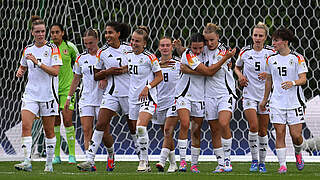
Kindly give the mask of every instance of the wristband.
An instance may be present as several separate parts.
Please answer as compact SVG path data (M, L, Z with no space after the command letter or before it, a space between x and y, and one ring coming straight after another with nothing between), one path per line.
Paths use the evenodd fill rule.
M71 96L67 96L67 100L71 100L72 97Z
M37 64L39 66L39 68L42 64L39 60Z
M296 85L295 81L292 81L294 87L295 85L296 87Z
M149 83L146 87L149 89L151 89L152 88L150 84Z

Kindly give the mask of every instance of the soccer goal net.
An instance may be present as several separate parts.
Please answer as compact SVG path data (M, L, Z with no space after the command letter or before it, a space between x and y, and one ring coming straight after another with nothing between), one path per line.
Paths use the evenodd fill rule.
M260 21L265 23L270 28L269 34L279 27L288 27L296 34L298 41L292 44L292 48L305 56L309 71L307 75L308 83L303 88L308 104L306 111L306 122L303 126L303 138L308 139L320 136L320 105L319 101L320 53L319 45L320 33L319 23L320 15L320 6L319 1L283 1L275 0L255 1L228 1L218 0L214 1L204 0L191 1L187 0L182 1L162 0L157 1L149 0L132 0L128 1L110 0L47 0L32 1L24 0L0 0L1 25L0 30L0 50L1 54L0 73L1 84L0 97L1 118L0 129L0 160L19 160L23 155L21 148L21 121L20 116L21 98L27 78L19 79L15 77L21 55L24 47L33 41L30 31L30 19L32 15L40 15L45 21L48 27L55 22L63 23L71 42L75 43L81 52L84 48L81 38L82 34L87 28L92 27L104 33L105 23L111 20L128 23L134 29L139 25L147 25L150 29L150 40L147 48L158 55L157 46L159 38L164 35L176 38L180 38L185 46L191 34L195 32L201 32L206 23L210 22L218 24L222 28L221 41L232 47L243 47L251 43L251 36L252 28ZM232 153L234 160L242 160L249 161L250 152L248 142L248 124L244 117L241 98L239 98L230 124L233 139L232 146ZM120 160L137 160L133 143L125 119L121 117L112 121L112 134L115 140L115 152ZM151 154L151 160L156 160L161 150L163 135L159 127L150 123L148 127L150 142L149 154ZM43 143L43 132L40 120L35 120L33 127L33 158L45 156L45 149ZM214 160L210 131L208 125L205 121L202 128L201 155L200 160ZM76 112L73 120L76 130L76 151L78 158L84 157L83 135L78 114ZM275 146L275 133L273 128L270 124L268 134L269 139L268 160L274 160ZM287 153L292 158L294 154L291 139L287 138ZM319 151L312 151L308 154L312 155L311 160L319 160ZM66 140L62 140L63 153L68 154ZM102 145L97 152L103 156L107 152ZM104 34L100 33L101 46L105 43ZM241 97L241 89L237 88L237 95ZM270 36L268 38L266 44L271 44ZM47 38L49 39L49 29L47 29ZM187 153L190 154L190 144ZM179 135L176 130L175 137Z

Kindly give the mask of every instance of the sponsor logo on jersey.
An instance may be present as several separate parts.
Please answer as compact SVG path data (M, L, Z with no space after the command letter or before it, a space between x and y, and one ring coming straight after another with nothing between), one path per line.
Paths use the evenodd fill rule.
M48 51L45 51L43 55L44 57L48 57L49 55Z
M253 58L251 55L248 59L252 60Z
M113 57L111 53L108 57L109 58Z
M277 62L275 61L272 63L275 65L277 65Z
M62 51L64 52L63 53L66 55L68 55L68 50L66 49Z
M88 63L88 61L86 59L84 63Z

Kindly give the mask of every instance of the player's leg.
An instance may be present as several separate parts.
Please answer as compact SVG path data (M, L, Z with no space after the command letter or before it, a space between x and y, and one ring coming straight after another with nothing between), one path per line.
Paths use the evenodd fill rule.
M164 132L165 139L164 143L165 143L167 148L171 150L170 151L168 157L170 165L167 171L169 173L175 172L179 169L178 168L176 164L175 151L174 139L173 139L175 127L176 127L179 119L178 118L177 113L175 116L167 117L166 122L166 124L167 124L168 121L168 125L166 125L165 125Z
M166 163L166 161L168 157L170 152L170 148L168 143L168 139L166 139L166 135L164 131L164 127L166 122L166 116L168 109L166 109L159 111L157 108L156 113L156 119L154 118L152 119L152 123L155 124L159 125L163 134L164 138L163 145L162 143L162 148L160 154L160 159L158 163L156 163L156 168L157 168L159 172L164 172L164 168ZM167 130L169 130L168 128Z
M275 129L276 133L276 150L278 161L280 165L280 167L278 171L280 173L286 173L287 169L286 162L286 147L285 142L286 128L286 124L284 124L274 123L273 125Z
M55 116L42 116L43 123L43 127L45 132L46 139L45 137L46 151L46 155L47 153L46 159L46 163L44 171L47 172L52 172L53 170L52 162L54 157L54 151L56 143L56 138L54 132L54 128Z
M299 117L290 117L288 118L297 119L293 122L291 124L289 120L289 126L290 136L291 136L295 152L296 162L296 166L298 170L302 170L304 167L304 161L302 157L302 153L301 152L304 145L304 141L302 135L302 123L305 121L301 121Z
M90 139L91 141L93 130L93 124L94 116L83 116L81 117L80 118L81 124L83 132L84 138L84 146L85 150L88 150Z
M258 134L258 138L259 144L258 143L259 153L259 172L263 172L262 173L266 172L265 161L267 152L268 144L268 137L267 133L269 122L269 115L267 111L266 114L258 114L259 128Z
M60 164L61 162L60 153L61 137L60 131L61 119L59 115L57 116L55 116L54 132L56 137L56 141L55 150L54 152L55 156L53 162L53 164Z
M201 173L200 172L198 169L198 161L200 154L200 147L201 133L201 129L203 121L203 117L192 117L191 120L191 169L190 167L191 172L197 173Z
M108 153L106 169L106 171L113 171L114 167L114 142L113 138L111 134L110 127L110 123L113 116L117 114L115 112L111 118L106 118L106 123L104 132L102 141L106 148ZM107 112L109 113L110 116L111 114L111 112Z
M230 127L230 122L232 115L233 114L229 111L224 110L219 112L219 121L221 128L222 131L220 131L221 133L221 143L223 148L224 154L224 164L225 162L224 171L227 172L231 172L232 170L231 160L230 157L231 151L232 139Z

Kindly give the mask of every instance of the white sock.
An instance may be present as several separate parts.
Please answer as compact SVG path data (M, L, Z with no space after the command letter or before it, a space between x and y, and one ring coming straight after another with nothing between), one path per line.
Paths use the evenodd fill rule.
M258 160L258 152L259 154L258 145L258 132L253 132L249 131L248 138L250 150L252 156L252 160Z
M137 135L135 134L130 134L132 139L134 143L134 146L137 147Z
M103 137L104 131L102 131L94 130L93 136L92 136L88 150L86 152L86 157L87 161L92 163L93 165L94 163L94 161L95 155L101 143Z
M24 155L25 161L26 161L30 162L31 160L31 152L32 140L32 136L25 136L27 137L22 137L22 148Z
M45 137L46 149L46 163L47 165L51 165L52 163L52 161L54 157L54 153L56 142L56 137L54 137L50 139L46 138Z
M300 154L304 145L304 141L299 145L293 144L295 152L295 154Z
M177 144L179 149L180 161L183 160L187 159L186 158L186 154L187 148L188 139L182 140L183 139L178 139L178 144Z
M135 127L137 128L137 137L138 135L137 141L139 145L138 144L140 151L140 156L141 160L149 161L148 160L148 153L149 143L149 139L147 129L147 127L143 126L139 126Z
M217 161L219 166L222 167L224 166L224 152L222 147L218 148L214 148L214 154L216 155Z
M175 150L171 151L170 152L168 158L169 159L169 163L172 164L176 164L175 154Z
M286 168L286 148L278 148L280 149L276 149L277 156L280 166L281 168L281 166L285 166Z
M162 148L161 150L160 157L160 164L161 162L164 166L165 164L167 159L170 153L170 149L166 148Z
M267 135L263 137L259 136L258 135L259 145L259 163L263 164L264 163L265 163L266 156L267 152L268 142L268 137Z
M200 153L200 148L198 148L191 146L191 165L197 165L198 164L198 160Z
M227 139L221 138L221 141L224 153L224 157L225 159L229 159L230 161L231 148L232 142L232 138Z
M113 145L109 148L107 148L107 150L109 158L113 158L114 152L114 145Z

